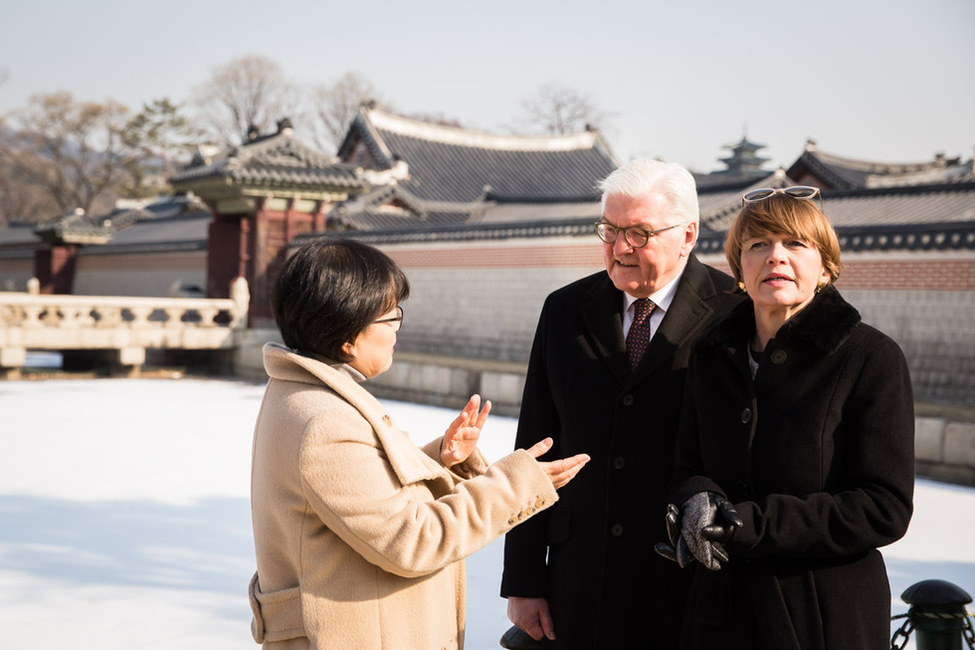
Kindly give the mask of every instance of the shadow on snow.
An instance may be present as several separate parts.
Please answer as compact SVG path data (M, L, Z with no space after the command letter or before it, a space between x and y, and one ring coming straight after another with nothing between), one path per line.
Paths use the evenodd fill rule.
M176 505L145 500L88 502L21 496L0 496L0 568L79 585L119 586L210 591L240 599L247 615L246 596L247 584L254 569L254 556L248 499L211 497L190 505ZM227 613L238 619L242 612Z

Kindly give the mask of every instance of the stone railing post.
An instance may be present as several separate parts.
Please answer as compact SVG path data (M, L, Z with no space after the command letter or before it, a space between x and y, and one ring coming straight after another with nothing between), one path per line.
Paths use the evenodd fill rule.
M247 316L249 308L250 297L248 284L246 279L242 276L239 276L232 281L230 288L230 298L234 302L235 307L231 322L230 327L236 329L246 328L247 324Z

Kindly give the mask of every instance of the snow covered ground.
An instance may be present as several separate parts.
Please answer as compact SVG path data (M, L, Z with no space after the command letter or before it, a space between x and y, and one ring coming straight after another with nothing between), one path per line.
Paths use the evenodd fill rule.
M44 650L62 648L113 650L234 649L257 647L250 638L246 587L254 567L248 500L251 431L264 386L256 383L185 378L181 379L85 379L0 382L0 630L0 647ZM975 516L975 489L918 480L915 516L907 537L884 550L891 579L894 614L908 611L899 597L905 588L922 579L941 577L975 594ZM468 650L494 650L506 628L505 602L498 597L502 542L497 541L468 560ZM454 411L389 401L391 415L419 443L440 434L455 415ZM482 449L489 458L497 458L511 449L516 420L492 416L482 436Z

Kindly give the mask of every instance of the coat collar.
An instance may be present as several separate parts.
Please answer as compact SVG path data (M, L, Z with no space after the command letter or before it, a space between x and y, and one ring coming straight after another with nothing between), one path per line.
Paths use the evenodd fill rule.
M376 433L391 465L398 478L403 485L443 477L448 473L432 459L422 452L418 452L416 445L396 425L378 400L357 383L357 372L349 366L346 371L343 364L331 364L299 354L278 343L271 342L264 345L264 362L268 375L273 379L326 386L352 405L369 423Z
M809 305L784 324L775 335L775 340L781 344L790 340L802 341L827 354L834 352L845 342L861 319L859 312L851 305L845 301L833 285L828 285L817 294ZM735 307L723 321L712 332L710 340L723 344L740 345L742 341L750 339L755 330L754 305L750 298Z

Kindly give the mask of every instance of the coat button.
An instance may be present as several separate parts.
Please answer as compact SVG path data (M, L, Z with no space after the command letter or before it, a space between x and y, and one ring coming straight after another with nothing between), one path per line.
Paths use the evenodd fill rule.
M610 531L613 536L618 537L623 534L623 526L620 524L615 524L611 527Z
M780 365L786 362L787 358L787 354L785 350L779 349L775 349L771 354L770 359L773 364Z
M630 394L628 394L623 396L622 400L622 404L625 406L629 406L633 405L634 401L634 397Z
M749 423L752 417L752 412L750 408L745 408L741 414L741 423L745 424Z
M625 465L625 459L621 456L616 456L613 461L613 467L618 470L622 469Z

